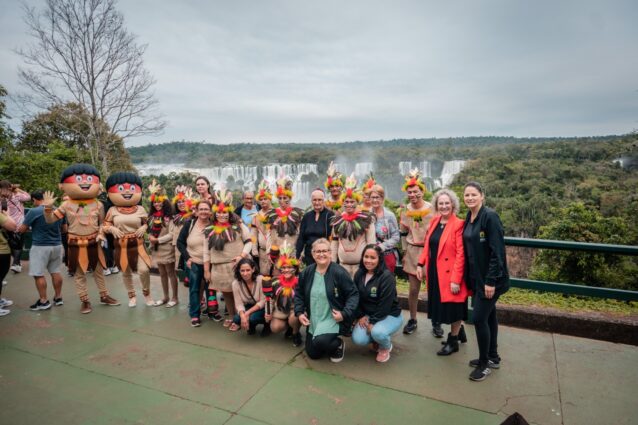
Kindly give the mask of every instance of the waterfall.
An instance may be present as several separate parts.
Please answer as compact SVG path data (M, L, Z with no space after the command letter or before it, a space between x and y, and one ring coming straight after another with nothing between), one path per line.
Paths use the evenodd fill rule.
M356 163L354 168L354 172L355 176L359 177L363 177L366 176L372 172L373 172L373 163L371 162L364 162L360 163Z
M448 186L452 181L455 176L462 170L465 165L466 161L462 160L454 160L450 161L445 161L443 167L440 178L441 180L441 186L444 187Z
M403 161L399 162L399 170L400 174L404 176L408 174L408 173L412 168L412 162L410 161Z

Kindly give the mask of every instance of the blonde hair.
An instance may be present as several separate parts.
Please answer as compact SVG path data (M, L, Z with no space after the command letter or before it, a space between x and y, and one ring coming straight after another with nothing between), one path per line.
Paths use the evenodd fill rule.
M438 205L438 200L441 196L446 195L448 196L452 204L454 214L458 214L460 210L460 202L458 197L452 190L448 189L440 189L433 195L432 202L434 212L438 212L437 203Z
M382 198L385 198L385 192L382 186L378 184L376 184L372 186L369 192L369 193L376 192L380 194Z
M330 249L331 244L329 240L325 238L321 238L316 240L312 243L312 250L314 251L318 245L325 245Z

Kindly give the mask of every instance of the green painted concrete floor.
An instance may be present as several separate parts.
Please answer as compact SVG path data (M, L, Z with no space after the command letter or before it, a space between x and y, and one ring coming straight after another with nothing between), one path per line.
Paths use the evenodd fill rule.
M99 306L95 284L88 278L94 312L82 316L72 280L66 276L63 291L65 305L41 312L29 311L28 306L36 300L35 288L27 266L22 274L10 274L2 295L15 301L11 314L0 319L0 423L5 424L296 424L498 424L515 411L520 413L532 424L638 424L638 404L634 401L638 388L638 351L637 347L501 326L499 337L502 367L481 383L468 381L468 361L477 356L473 326L467 326L469 343L462 346L460 352L448 357L435 356L441 341L432 337L427 319L420 315L417 334L395 336L393 356L387 364L377 364L372 353L347 341L346 355L342 364L311 360L279 334L264 338L229 332L219 324L205 320L201 328L191 328L187 315L187 289L180 286L181 304L172 309L140 305L133 309L126 307L124 287L119 274L105 278L113 296L124 302L120 307ZM158 276L151 277L154 297L161 293Z

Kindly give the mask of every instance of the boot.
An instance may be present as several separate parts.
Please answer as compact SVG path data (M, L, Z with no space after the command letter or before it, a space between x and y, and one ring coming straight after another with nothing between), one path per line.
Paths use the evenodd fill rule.
M437 353L437 355L444 356L450 355L455 352L458 352L459 350L458 336L454 336L449 333L448 336L446 345L440 350Z
M462 324L458 335L458 339L460 343L467 343L467 337L465 331L464 325Z
M465 331L464 325L461 325L461 327L458 335L458 339L460 343L467 343L467 337ZM447 344L447 340L445 340L441 342L441 345L445 345Z

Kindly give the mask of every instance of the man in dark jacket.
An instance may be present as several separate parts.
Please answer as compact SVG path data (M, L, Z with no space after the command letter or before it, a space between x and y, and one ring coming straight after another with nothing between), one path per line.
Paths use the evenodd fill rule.
M332 362L339 362L344 358L345 342L338 336L348 334L356 315L359 299L359 293L348 273L343 267L331 261L330 242L323 238L315 241L312 246L312 254L316 263L307 267L300 275L294 298L294 310L302 325L307 326L306 352L311 359L319 359L327 354Z

